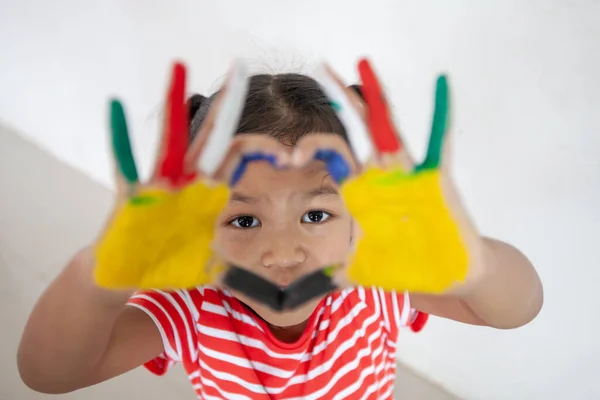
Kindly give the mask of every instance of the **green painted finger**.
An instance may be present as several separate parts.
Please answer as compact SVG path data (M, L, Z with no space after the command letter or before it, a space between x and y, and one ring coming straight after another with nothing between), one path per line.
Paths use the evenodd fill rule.
M139 179L131 147L123 105L117 100L112 100L110 106L110 117L112 141L113 149L119 170L126 180L131 184L136 183Z
M433 169L438 168L440 163L445 138L449 125L449 112L450 104L448 83L446 76L443 75L438 77L436 85L435 106L429 144L426 157L422 164L420 164L415 170Z

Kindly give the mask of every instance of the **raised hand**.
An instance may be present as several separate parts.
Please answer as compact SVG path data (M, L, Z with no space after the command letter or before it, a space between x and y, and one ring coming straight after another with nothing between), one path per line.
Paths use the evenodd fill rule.
M437 79L435 108L427 156L422 163L414 165L391 120L386 100L373 70L367 60L359 62L359 72L363 83L362 90L367 109L362 110L354 105L353 93L343 89L336 77L328 70L320 74L319 79L338 111L338 115L346 127L349 140L360 172L344 181L341 188L347 207L359 225L362 232L356 243L356 250L348 265L346 272L350 281L364 286L377 286L386 289L430 293L441 293L456 289L471 275L479 257L479 237L460 202L449 177L445 160L449 122L450 98L447 78L443 75Z
M117 168L117 200L115 210L95 248L96 259L95 278L99 286L115 289L140 289L153 288L164 289L187 288L209 283L220 270L222 266L214 256L211 248L216 219L228 200L229 192L227 184L217 183L214 179L219 173L241 114L247 89L247 79L241 64L233 68L223 94L216 101L219 105L211 110L204 125L188 149L188 111L185 99L186 70L182 64L175 64L168 93L162 140L154 173L148 182L140 183L130 143L124 109L119 101L113 100L110 106L112 142Z

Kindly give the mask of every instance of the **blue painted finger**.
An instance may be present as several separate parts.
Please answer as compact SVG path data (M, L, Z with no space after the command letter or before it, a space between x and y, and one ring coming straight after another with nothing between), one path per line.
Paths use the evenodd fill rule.
M321 149L316 152L314 158L316 160L322 161L326 163L328 172L335 181L340 184L347 179L351 172L351 170L348 164L342 155L338 152L334 150L330 149Z
M246 170L249 163L254 162L261 161L265 161L269 162L272 166L276 167L277 161L276 156L272 154L265 153L259 152L255 152L249 153L243 155L240 161L234 171L230 180L230 186L233 187L242 177Z

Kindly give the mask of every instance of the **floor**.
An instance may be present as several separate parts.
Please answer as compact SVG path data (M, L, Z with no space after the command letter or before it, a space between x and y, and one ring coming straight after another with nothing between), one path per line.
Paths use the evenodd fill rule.
M43 289L59 271L75 250L89 242L99 230L111 204L111 193L82 174L68 167L11 131L0 126L0 184L2 188L0 198L0 326L2 330L0 348L0 400L24 400L48 398L79 400L112 399L194 399L194 395L183 371L176 370L161 378L155 378L141 368L105 383L67 395L49 396L33 392L23 385L16 370L16 350L21 333L29 313ZM397 399L442 400L456 399L400 365L396 394Z

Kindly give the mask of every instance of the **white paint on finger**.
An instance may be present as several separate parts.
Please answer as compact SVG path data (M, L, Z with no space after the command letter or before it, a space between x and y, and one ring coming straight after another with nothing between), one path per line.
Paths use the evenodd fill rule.
M245 65L242 61L237 61L234 65L230 73L229 79L224 96L216 116L213 127L207 138L205 145L199 158L199 167L206 175L211 176L217 171L228 151L231 141L235 135L244 106L249 84L248 74Z
M316 70L314 74L315 77L322 87L327 96L335 103L334 107L337 115L344 126L352 149L358 162L362 165L366 164L370 159L373 153L373 145L367 128L362 118L355 108L342 87L335 81L328 71L325 65L321 64Z

